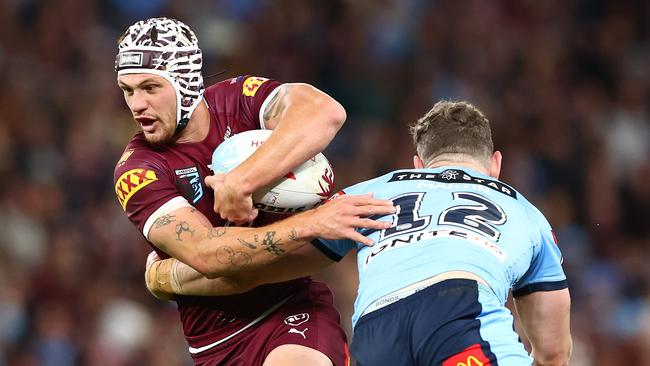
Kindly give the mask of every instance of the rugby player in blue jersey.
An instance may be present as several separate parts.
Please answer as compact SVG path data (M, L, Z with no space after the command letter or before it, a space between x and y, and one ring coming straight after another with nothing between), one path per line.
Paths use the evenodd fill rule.
M568 365L572 344L569 325L570 298L565 275L561 267L562 257L551 228L545 217L514 188L498 180L501 168L501 152L494 151L489 122L482 112L469 103L444 101L438 103L424 116L410 127L417 154L414 158L414 169L398 170L344 189L342 194L354 195L372 192L375 198L390 199L397 208L397 213L377 218L393 222L389 229L360 231L375 242L375 246L366 246L350 240L317 240L257 272L212 280L203 279L189 268L179 265L174 275L183 285L183 294L204 295L244 291L263 283L285 280L315 272L340 259L353 249L358 251L359 286L353 318L354 332L351 351L360 366L399 365L485 366ZM505 305L510 291L532 349L529 355L513 329L513 316ZM170 288L150 279L148 285L153 292L171 292Z

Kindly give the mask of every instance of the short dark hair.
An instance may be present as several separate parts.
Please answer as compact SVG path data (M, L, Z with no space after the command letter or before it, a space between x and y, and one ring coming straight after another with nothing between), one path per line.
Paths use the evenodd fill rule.
M435 104L432 109L416 122L410 126L410 130L415 148L419 157L427 164L440 154L465 154L482 161L491 157L494 147L491 135L489 121L479 109L467 102L440 101Z

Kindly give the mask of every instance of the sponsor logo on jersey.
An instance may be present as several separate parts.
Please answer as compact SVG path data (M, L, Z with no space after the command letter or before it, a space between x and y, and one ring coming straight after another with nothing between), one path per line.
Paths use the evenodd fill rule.
M309 330L309 328L305 328L305 329L301 331L295 328L290 328L292 329L289 329L288 333L300 334L305 340L307 337L305 333Z
M128 149L124 151L117 164L117 167L120 167L124 165L125 163L133 153L134 151L134 149Z
M509 196L516 199L517 198L517 194L515 190L507 185L499 181L474 177L461 170L453 169L448 169L438 173L434 173L422 171L410 171L396 172L387 182L412 181L427 181L443 183L445 184L454 183L472 184L486 187ZM444 188L443 184L434 186L428 188Z
M136 169L132 169L122 174L117 180L115 187L115 192L120 203L125 211L126 210L126 206L131 197L140 190L158 179L154 171L149 169L137 168Z
M201 177L198 168L195 166L187 168L175 170L176 180L176 184L184 197L193 204L196 204L202 197L204 193L202 184L201 183Z
M267 81L268 81L268 79L260 77L249 77L244 81L243 85L242 92L244 96L248 96L250 97L255 96L256 93L260 86Z
M442 364L442 366L491 366L492 364L489 359L484 353L482 349L480 344L474 344L461 352L445 360Z
M284 319L284 323L293 327L296 327L308 321L310 317L308 313L299 313L301 314L297 314L289 316Z
M441 229L434 230L422 231L415 233L401 235L397 237L391 237L371 247L362 248L370 250L364 261L364 269L379 255L386 252L409 245L416 244L423 241L436 238L454 238L463 239L470 243L474 244L486 250L496 257L500 262L504 262L507 258L507 253L502 250L497 244L492 241L487 239L481 235L459 229L455 230Z

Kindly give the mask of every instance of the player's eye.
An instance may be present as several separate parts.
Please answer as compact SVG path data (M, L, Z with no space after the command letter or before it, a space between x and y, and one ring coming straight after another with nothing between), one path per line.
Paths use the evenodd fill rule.
M143 87L144 90L148 92L155 92L158 87L157 85L153 84L148 84Z

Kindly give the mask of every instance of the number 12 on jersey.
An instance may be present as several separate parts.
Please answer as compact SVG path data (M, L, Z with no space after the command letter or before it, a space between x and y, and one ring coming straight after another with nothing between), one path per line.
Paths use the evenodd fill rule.
M472 203L452 206L442 211L438 220L438 225L451 225L475 232L495 242L499 240L501 233L497 227L504 224L507 220L506 214L500 206L482 195L470 192L452 192L453 200L466 200ZM429 225L432 215L424 215L420 212L421 204L426 194L424 191L405 194L391 198L398 211L393 215L393 223L391 227L381 231L379 241L390 237L424 229Z

